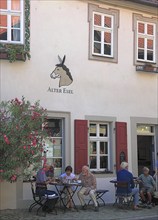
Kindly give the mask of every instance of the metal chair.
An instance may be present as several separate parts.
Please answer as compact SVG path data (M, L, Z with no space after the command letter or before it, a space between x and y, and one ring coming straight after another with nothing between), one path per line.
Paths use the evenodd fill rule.
M37 206L37 205L40 206L42 205L42 197L41 197L35 193L35 181L34 180L30 180L31 187L32 195L34 202L30 205L29 210L29 212L31 212L33 208Z
M56 210L55 206L57 202L59 197L55 192L51 191L50 192L52 192L52 196L51 193L49 194L51 195L43 195L41 196L36 194L35 189L35 182L34 180L30 180L31 185L31 189L34 202L30 205L29 210L30 213L34 207L39 206L37 210L37 216L38 214L41 209L44 214L45 217L46 215L46 213L49 212L53 211L54 209L55 213L56 214L57 214L57 210Z
M96 199L99 207L102 203L105 207L105 202L103 198L102 198L105 193L109 192L109 190L99 189L97 190L96 191ZM91 198L88 203L88 205L92 202Z
M129 193L129 184L128 182L120 181L116 181L115 185L116 189L116 193L115 194L116 197L114 205L116 204L119 206L117 207L124 208L129 208L133 201L133 197L132 193Z

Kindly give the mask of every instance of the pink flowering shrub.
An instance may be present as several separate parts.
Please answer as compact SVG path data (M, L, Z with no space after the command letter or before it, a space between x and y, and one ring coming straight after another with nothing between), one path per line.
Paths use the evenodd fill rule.
M28 100L27 102L23 96L21 100L16 99L9 101L4 101L0 103L0 121L1 125L0 132L0 181L6 180L11 182L16 181L19 176L25 178L25 170L31 166L33 166L35 170L40 163L41 166L42 155L44 143L44 140L47 135L46 130L42 128L46 125L46 111L40 106L39 102L35 102L33 106Z

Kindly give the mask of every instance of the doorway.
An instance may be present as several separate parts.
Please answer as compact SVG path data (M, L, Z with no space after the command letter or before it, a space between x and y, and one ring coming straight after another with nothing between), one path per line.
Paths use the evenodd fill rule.
M154 152L154 147L153 143L154 143L153 141L154 137L152 136L137 135L137 146L138 162L138 174L139 176L142 172L143 167L145 166L149 168L150 170L150 174L153 174L153 168Z

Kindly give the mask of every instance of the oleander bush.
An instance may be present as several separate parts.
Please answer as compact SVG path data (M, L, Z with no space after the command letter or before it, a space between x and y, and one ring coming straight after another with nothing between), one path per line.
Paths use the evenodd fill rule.
M46 129L43 128L46 126L46 110L41 107L39 101L36 101L33 105L23 97L21 100L16 98L12 100L8 101L2 101L0 104L0 121L1 125L0 132L0 181L7 180L5 181L15 182L20 176L24 179L30 176L32 171L37 169L42 162L42 152L45 144L44 140L47 136Z

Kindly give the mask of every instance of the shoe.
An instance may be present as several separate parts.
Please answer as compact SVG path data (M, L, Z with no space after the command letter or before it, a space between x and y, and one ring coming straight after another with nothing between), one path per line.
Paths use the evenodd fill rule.
M148 202L147 204L147 208L150 209L152 208L152 203Z
M143 209L137 206L133 208L134 211L141 210Z
M97 212L99 211L99 207L97 206L95 206L94 211Z
M85 204L86 205L82 206L82 210L86 210L87 209L87 205Z

